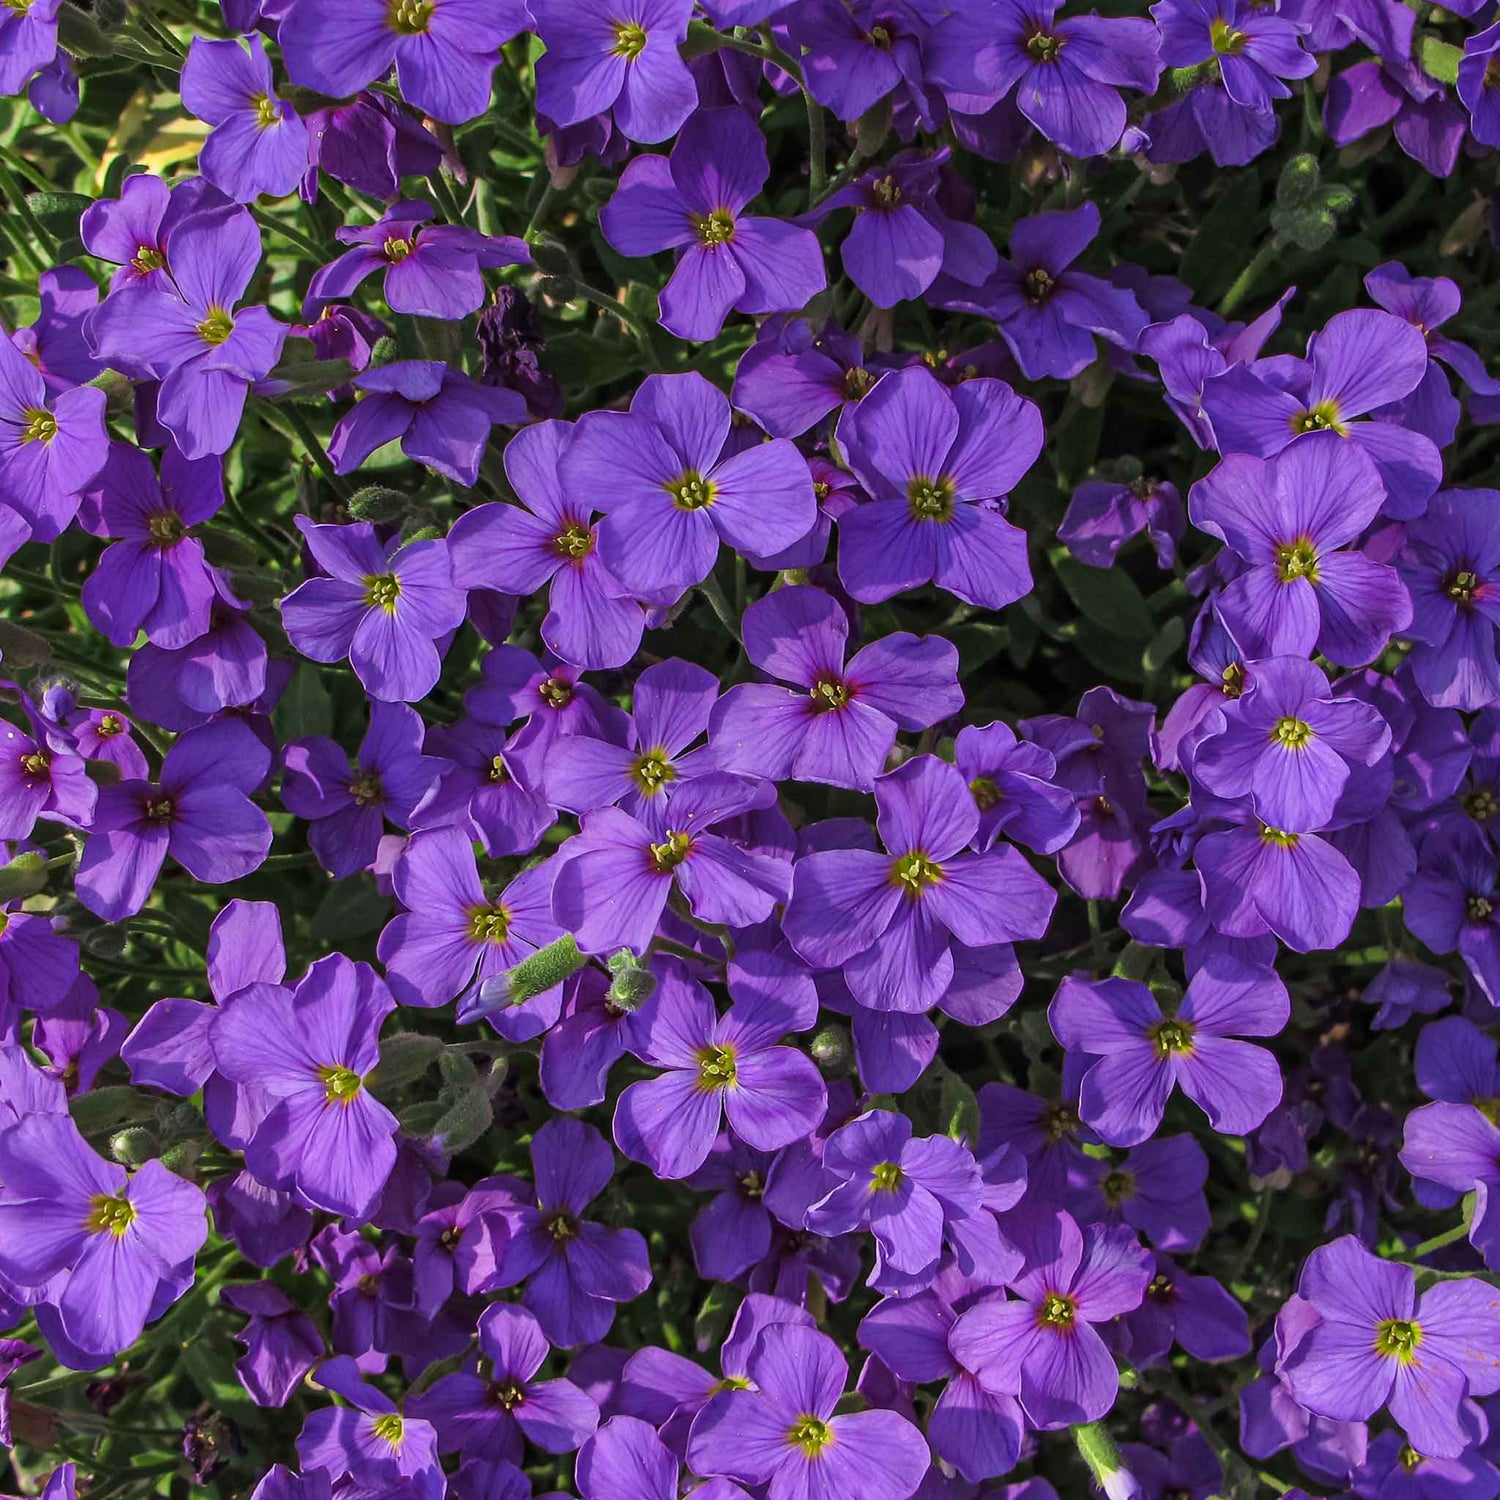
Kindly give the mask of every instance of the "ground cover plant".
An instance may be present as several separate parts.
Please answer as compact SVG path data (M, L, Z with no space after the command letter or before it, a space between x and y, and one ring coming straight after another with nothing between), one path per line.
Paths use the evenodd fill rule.
M0 1434L17 1496L651 1500L1023 1500L1304 1496L1474 1500L1500 1495L1500 1072L1500 362L1500 4L1483 0L377 0L5 0L0 19Z

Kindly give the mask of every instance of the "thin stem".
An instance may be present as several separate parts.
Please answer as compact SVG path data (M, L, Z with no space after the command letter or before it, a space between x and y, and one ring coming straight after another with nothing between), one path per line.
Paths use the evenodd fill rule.
M1257 1205L1256 1217L1245 1245L1236 1263L1234 1274L1235 1279L1242 1277L1251 1264L1266 1232L1271 1214L1272 1192L1271 1188L1264 1188L1261 1193Z
M827 182L826 160L827 142L826 117L822 107L808 91L804 90L809 132L809 190L810 206L815 205L826 190Z
M1407 1261L1415 1261L1466 1238L1469 1232L1469 1226L1465 1223L1460 1223L1449 1230L1427 1240L1394 1258Z
M327 259L326 253L299 231L293 229L282 220L259 209L252 208L251 212L257 223L266 229L279 235L319 262Z
M1264 243L1246 267L1242 270L1221 301L1217 310L1222 317L1229 317L1249 292L1277 255L1279 248L1274 237Z
M740 640L740 625L739 620L716 578L711 574L698 585L700 593L709 604L720 621L736 641Z
M347 499L352 492L347 482L337 471L326 450L303 416L292 406L275 406L261 400L258 406L268 423L286 436L294 437L301 442L331 486L342 498Z

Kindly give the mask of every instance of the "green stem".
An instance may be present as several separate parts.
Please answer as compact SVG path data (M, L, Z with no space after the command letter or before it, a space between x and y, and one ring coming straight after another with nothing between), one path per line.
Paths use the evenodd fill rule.
M809 93L804 90L809 132L809 186L810 206L815 205L825 192L827 183L826 159L827 145L826 117L822 107Z
M1469 1230L1468 1224L1460 1223L1452 1228L1419 1244L1414 1248L1393 1258L1406 1261L1417 1261L1430 1254L1459 1242L1467 1237Z
M740 638L740 622L716 578L711 574L698 585L700 593L709 604L720 621L737 642Z
M576 297L616 316L635 338L654 366L658 363L657 354L648 329L627 306L592 287L575 281L573 285Z
M330 485L344 500L353 493L348 483L337 471L326 450L303 416L292 405L276 406L261 400L258 404L261 413L268 423L286 436L293 437L300 441Z
M1271 1214L1272 1192L1270 1188L1262 1189L1258 1202L1256 1217L1245 1245L1235 1265L1234 1279L1240 1279L1250 1266L1266 1232Z
M280 236L320 263L328 259L327 254L301 232L293 229L282 220L259 209L252 208L251 212L257 223L267 230Z
M1221 301L1217 310L1221 316L1228 318L1251 290L1278 253L1279 248L1273 236L1263 244L1247 266L1242 270Z
M1076 1447L1095 1480L1109 1493L1110 1481L1126 1470L1112 1439L1100 1423L1094 1422L1074 1427L1072 1431Z

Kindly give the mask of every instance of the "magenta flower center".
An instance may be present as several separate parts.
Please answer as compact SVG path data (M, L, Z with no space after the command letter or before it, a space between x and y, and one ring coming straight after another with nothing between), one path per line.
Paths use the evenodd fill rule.
M991 777L981 776L969 782L969 789L976 805L981 812L987 812L994 809L1002 799L1001 789Z
M52 413L40 408L33 408L24 412L25 422L20 436L23 442L38 441L49 444L57 436L58 428L56 419Z
M1158 1057L1166 1058L1191 1052L1194 1028L1190 1023L1174 1019L1163 1021L1150 1029L1148 1033Z
M1315 546L1310 539L1303 537L1292 541L1278 544L1274 550L1275 566L1278 579L1284 584L1305 578L1314 585L1318 580L1318 559Z
M814 713L824 713L841 710L849 704L855 694L849 685L835 678L827 678L816 681L810 690Z
M1442 589L1445 596L1462 609L1471 608L1481 586L1477 573L1468 569L1460 569L1450 574L1443 580Z
M1249 38L1245 33L1236 29L1228 22L1221 17L1212 21L1210 29L1210 38L1213 49L1217 54L1234 56L1240 54L1248 43Z
M1076 1321L1076 1303L1070 1296L1057 1293L1048 1293L1044 1298L1038 1311L1038 1321L1040 1325L1060 1331L1071 1331Z
M594 539L592 529L578 522L572 522L554 537L553 546L557 553L564 558L579 564L593 551Z
M163 551L169 550L184 539L187 529L179 514L169 511L160 511L151 513L147 521L148 536L155 547Z
M786 1437L788 1444L798 1449L809 1459L817 1459L834 1440L833 1428L827 1422L811 1414L801 1414L787 1430Z
M1377 1324L1374 1344L1375 1352L1383 1357L1394 1358L1404 1364L1411 1363L1423 1338L1422 1326L1415 1321L1403 1319L1386 1319Z
M362 1090L363 1082L359 1074L348 1068L340 1065L327 1065L317 1069L317 1076L323 1085L326 1103L337 1104L348 1107Z
M391 29L402 35L419 35L428 31L436 8L435 0L390 0L388 11L388 23Z
M1299 751L1305 749L1315 736L1312 726L1305 721L1292 716L1285 716L1276 720L1272 728L1270 737L1273 742L1288 750Z
M656 796L663 787L677 779L678 773L664 748L656 748L638 755L630 766L629 773L645 796Z
M615 40L612 52L628 61L632 61L642 53L647 45L648 35L646 31L637 21L616 21L613 28Z
M716 493L716 487L711 480L706 479L695 470L687 470L664 486L676 508L687 511L698 511L713 504Z
M890 868L889 881L910 899L918 899L926 889L936 884L943 879L943 868L920 851L913 851L894 860Z
M196 326L196 331L204 343L212 347L217 347L225 343L234 331L234 319L228 311L218 306L211 306L204 320Z
M955 500L955 486L951 478L941 477L934 479L923 476L915 476L908 482L907 493L912 519L946 522L952 519Z
M385 1413L375 1419L372 1425L372 1432L378 1438L394 1449L401 1446L404 1435L404 1421L398 1413Z
M872 1193L896 1193L904 1183L905 1174L899 1163L887 1161L875 1165L871 1171L870 1189Z
M736 1055L733 1046L713 1045L698 1049L696 1053L698 1068L697 1088L702 1092L721 1092L734 1087L737 1081Z
M668 874L687 860L692 848L692 840L689 833L670 829L664 842L648 846L650 858L657 873Z
M500 946L507 941L510 923L510 915L504 908L497 906L480 906L469 910L469 936L472 943Z
M369 575L362 579L365 590L365 602L368 607L381 609L394 615L402 590L400 579L393 572L379 575Z
M109 1233L116 1238L123 1237L137 1217L137 1211L128 1198L122 1195L95 1195L89 1199L89 1212L84 1225L86 1231L93 1234Z
M1113 1208L1135 1197L1137 1190L1135 1175L1124 1169L1115 1169L1108 1173L1101 1183L1101 1190L1108 1205Z
M735 233L735 221L729 209L715 209L706 216L692 215L693 228L701 244L707 248L716 248L731 241Z

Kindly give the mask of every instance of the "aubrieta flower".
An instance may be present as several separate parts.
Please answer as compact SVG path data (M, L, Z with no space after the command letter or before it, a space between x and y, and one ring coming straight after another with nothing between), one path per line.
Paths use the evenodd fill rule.
M308 130L291 105L279 99L274 92L272 68L260 34L248 36L248 54L239 39L218 40L195 35L182 68L180 91L184 109L213 127L199 152L199 170L208 182L236 202L249 203L262 193L278 198L294 192L308 170Z
M225 452L234 440L250 385L268 374L279 358L288 329L260 305L239 306L259 268L261 249L259 230L247 210L233 206L190 215L173 229L169 290L145 284L114 290L89 318L88 332L95 357L127 373L141 373L161 381L156 414L187 459Z
M752 1147L772 1151L809 1135L823 1119L827 1103L826 1088L813 1061L796 1048L778 1045L788 1031L805 1029L814 1016L797 1014L783 1001L762 993L744 994L720 1017L708 992L677 962L668 960L649 1012L631 1032L631 1049L645 1064L664 1070L656 1077L631 1084L620 1097L614 1116L614 1139L624 1154L649 1166L660 1178L686 1178L705 1162L726 1118L730 1130Z
M1026 1270L1010 1284L1018 1298L989 1297L963 1312L949 1334L949 1347L988 1392L1018 1396L1030 1424L1044 1431L1099 1419L1113 1403L1118 1390L1117 1367L1095 1326L1138 1308L1154 1272L1151 1257L1124 1226L1091 1225L1082 1230L1068 1214L1038 1209L1007 1225L1007 1232L1026 1253Z
M535 1196L507 1211L512 1233L492 1285L502 1289L526 1280L521 1302L535 1315L548 1341L564 1348L599 1341L609 1332L617 1303L632 1300L650 1285L651 1274L645 1239L634 1229L608 1229L581 1216L614 1175L614 1155L604 1137L592 1127L565 1116L554 1116L535 1133L531 1146Z
M1271 969L1256 969L1227 956L1215 956L1195 973L1175 1013L1167 1015L1145 984L1118 978L1090 981L1072 977L1064 979L1048 1011L1053 1032L1066 1048L1097 1058L1082 1077L1079 1108L1082 1119L1110 1145L1131 1146L1147 1140L1158 1129L1169 1097L1177 1085L1204 1110L1215 1131L1242 1136L1258 1126L1282 1099L1281 1074L1273 1053L1235 1038L1279 1035L1291 1015L1286 987Z
M1195 526L1222 539L1245 566L1218 597L1217 608L1247 656L1310 655L1315 649L1340 666L1363 666L1412 621L1412 603L1395 570L1351 545L1379 512L1386 492L1373 462L1334 432L1310 433L1271 460L1233 453L1192 489L1188 506Z
M693 9L692 0L532 0L531 13L546 50L535 75L537 112L562 128L611 111L616 125L630 140L651 144L674 136L698 105L698 89L678 49L686 37Z
M395 1117L370 1094L367 1079L379 1060L379 1030L395 1005L383 981L368 967L336 954L316 961L293 990L271 982L246 985L224 1000L208 1031L217 1071L242 1086L260 1089L274 1101L245 1148L247 1167L271 1187L294 1187L309 1202L332 1213L364 1219L396 1165Z
M562 487L560 468L573 431L572 425L548 420L522 429L506 446L503 459L506 476L522 505L481 505L459 517L447 536L456 586L467 589L491 588L525 597L549 586L549 609L539 628L543 641L556 655L585 671L621 668L635 655L645 624L644 610L617 583L600 557L594 501L585 495L572 500Z
M1110 568L1123 544L1144 531L1151 542L1159 567L1171 569L1186 525L1186 513L1175 485L1142 477L1130 482L1090 481L1075 489L1057 536L1081 562L1093 567Z
M600 212L600 226L611 245L623 255L642 258L669 249L684 251L660 296L661 325L679 338L700 342L715 338L731 308L750 315L802 308L827 285L821 248L812 230L766 217L745 215L742 210L760 192L770 174L765 139L757 123L738 107L699 110L682 130L669 158L639 155L628 165L610 202Z
M1160 0L1150 8L1160 34L1161 64L1168 68L1190 68L1209 61L1216 62L1225 92L1237 106L1260 111L1274 100L1291 97L1292 91L1284 80L1306 78L1316 70L1317 58L1300 46L1302 27L1290 19L1258 9L1248 0Z
M228 200L201 177L189 178L171 187L153 174L134 174L123 180L117 198L101 198L89 206L79 220L80 237L91 255L118 267L110 282L111 293L127 287L173 292L166 251L167 241L176 226L202 209L224 207Z
M856 1001L877 1011L925 1012L941 1000L954 976L953 941L975 947L1042 936L1057 895L1010 846L996 846L983 853L966 852L978 834L980 813L957 768L924 754L876 781L877 823L886 854L859 848L822 850L798 859L783 924L788 940L804 960L819 968L841 968Z
M1496 53L1500 51L1500 22L1466 38L1463 57L1458 66L1455 91L1470 115L1470 128L1476 141L1489 145L1500 143L1500 106L1495 93L1492 70Z
M52 62L58 51L58 16L61 0L32 0L24 9L15 9L0 20L0 94L8 96L17 94L35 74Z
M612 576L638 597L665 593L673 596L702 581L713 570L721 539L744 555L769 556L801 539L817 521L816 503L808 467L791 442L779 438L745 447L730 443L732 414L728 400L699 374L651 375L637 388L628 412L594 411L581 418L560 463L563 491L574 503L606 512L597 534L601 555Z
M1389 125L1398 148L1437 178L1452 175L1468 133L1469 120L1464 107L1414 61L1385 64L1371 57L1342 70L1331 77L1324 101L1324 123L1330 139L1343 148Z
M234 1337L246 1346L246 1353L235 1363L235 1370L242 1386L255 1404L266 1407L284 1407L305 1376L325 1355L324 1339L311 1319L276 1284L266 1281L226 1285L219 1294L221 1303L247 1315L249 1321Z
M1500 1003L1500 886L1494 852L1487 838L1471 824L1462 824L1436 827L1421 841L1419 870L1402 894L1402 915L1407 928L1436 954L1458 953L1480 991L1494 1004Z
M618 1415L605 1422L579 1450L575 1472L577 1489L584 1500L675 1500L680 1488L680 1464L649 1422L627 1415ZM724 1500L744 1494L737 1486L722 1484L716 1488L726 1492Z
M438 641L464 622L466 606L464 593L454 586L446 543L429 539L401 545L398 537L383 545L370 522L345 525L306 524L301 527L309 552L328 576L314 577L295 588L281 603L283 623L296 650L316 661L331 662L348 658L359 681L372 696L386 701L415 701L424 697L437 682L442 665Z
M481 270L530 263L530 253L523 240L507 236L488 236L464 225L444 224L430 225L434 210L425 202L406 200L393 205L373 226L342 226L335 235L339 242L355 247L313 275L304 304L304 316L312 317L326 304L345 300L371 275L384 270L383 297L393 312L450 320L460 319L482 306L487 292Z
M109 1362L135 1342L154 1310L158 1314L191 1287L193 1259L208 1237L202 1190L151 1160L134 1174L95 1155L66 1114L35 1113L0 1133L0 1271L13 1286L47 1288L38 1320L54 1352L75 1368L92 1368Z
M996 610L1026 595L1033 585L1024 532L1006 520L998 503L1028 472L1041 450L1043 435L1039 411L1001 381L981 378L948 390L921 366L890 373L840 422L840 437L849 465L874 500L844 513L840 519L839 574L846 589L862 603L876 603L932 581L968 604Z
M527 8L518 0L352 0L335 14L318 0L290 0L279 22L278 37L292 81L336 99L347 98L386 76L394 65L402 98L433 118L457 125L484 113L491 99L491 79L500 47L529 26Z
M988 4L957 7L933 30L924 45L928 76L951 93L980 98L990 104L1012 95L1022 115L1048 139L1071 156L1099 156L1117 145L1126 127L1126 108L1118 89L1127 88L1149 95L1155 90L1160 68L1156 28L1147 20L1081 15L1057 21L1055 0L989 0Z
M1056 783L1057 767L1056 757L1042 745L1018 739L1010 726L997 722L981 726L967 726L960 730L954 740L954 762L966 781L980 815L976 843L981 850L992 848L1002 834L1040 853L1055 853L1069 842L1079 827L1080 817L1073 792Z
M479 468L494 425L519 426L527 420L526 400L517 392L478 383L442 361L406 360L380 366L356 376L352 383L365 396L337 422L328 450L338 473L353 473L377 448L399 440L403 454L468 488L478 480Z
M1474 1436L1464 1419L1466 1397L1492 1395L1500 1386L1500 1302L1494 1289L1477 1280L1441 1282L1417 1297L1413 1268L1375 1257L1350 1235L1314 1250L1302 1269L1297 1292L1316 1312L1316 1321L1282 1357L1279 1370L1299 1404L1320 1416L1341 1421L1364 1421L1386 1406L1417 1453L1454 1458L1470 1446Z
M748 1389L729 1389L711 1398L694 1422L688 1450L688 1465L699 1475L725 1475L752 1486L764 1486L769 1500L837 1500L855 1493L867 1500L905 1500L918 1488L929 1468L930 1452L919 1431L899 1413L877 1407L854 1413L836 1414L847 1383L847 1363L832 1338L812 1328L780 1324L766 1329L747 1365Z
M773 437L798 438L831 414L839 414L870 391L879 373L866 365L863 346L857 338L832 324L817 331L806 321L769 318L761 325L756 340L738 361L732 395L734 404L754 417Z
M28 838L39 818L79 828L92 826L99 792L81 755L53 748L43 725L34 720L31 734L9 722L0 719L0 839L21 840Z
M710 747L721 769L778 780L809 781L869 790L882 772L898 731L922 730L961 710L964 696L957 682L958 653L949 641L897 632L865 645L845 663L850 616L833 597L813 587L781 588L748 607L741 626L747 656L764 674L795 686L755 683L733 686L712 710Z
M1400 1161L1419 1184L1435 1186L1453 1197L1473 1192L1474 1203L1466 1237L1491 1269L1500 1266L1500 1166L1500 1130L1482 1110L1491 1106L1487 1097L1478 1105L1441 1101L1414 1109L1407 1117Z

